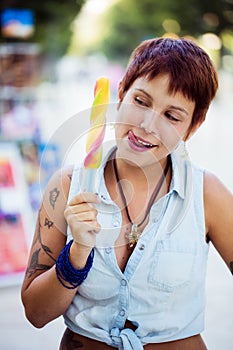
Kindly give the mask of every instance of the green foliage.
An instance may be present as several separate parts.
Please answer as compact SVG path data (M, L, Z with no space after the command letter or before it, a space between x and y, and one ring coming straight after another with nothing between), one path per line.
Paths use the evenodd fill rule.
M190 0L175 0L119 0L115 5L111 7L105 18L106 24L106 32L101 42L101 47L104 53L112 59L122 59L122 57L128 57L133 48L141 41L148 38L164 35L167 30L170 26L174 33L180 36L188 35L196 37L206 32L211 32L219 35L225 30L232 30L233 20L233 0Z
M69 44L71 33L71 24L79 12L82 6L85 2L85 0L40 0L42 1L34 0L1 0L0 5L0 10L7 8L24 8L33 10L35 15L35 33L30 40L41 44L42 50L46 55L55 57L62 56L66 51ZM0 41L3 42L7 40L0 36Z

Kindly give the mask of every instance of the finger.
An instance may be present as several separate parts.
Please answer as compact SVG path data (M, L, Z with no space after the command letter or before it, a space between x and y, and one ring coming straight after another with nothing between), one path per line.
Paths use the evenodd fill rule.
M69 205L75 205L83 203L100 203L101 200L100 199L98 195L90 192L81 192L83 193L79 193L73 197L69 203Z
M81 203L83 204L73 205L70 206L69 204L66 208L68 212L69 211L70 213L77 214L79 213L92 211L96 213L97 216L97 210L93 204L85 203Z
M91 226L88 222L88 224L90 227L88 231L88 233L92 233L92 234L94 233L95 234L99 233L101 229L101 225L96 221L92 221Z
M84 212L73 214L72 214L77 221L91 221L96 220L96 216L97 216L95 211L87 211L89 212Z
M71 232L75 240L78 241L76 240L82 241L87 239L88 238L86 235L87 233L96 234L100 232L101 228L100 224L96 221L84 222L79 222L71 220L70 224L69 225Z
M88 204L80 204L82 205L68 206L66 207L64 211L64 216L68 224L70 220L70 218L74 217L75 220L80 221L90 221L97 218L98 213L97 209L92 206Z

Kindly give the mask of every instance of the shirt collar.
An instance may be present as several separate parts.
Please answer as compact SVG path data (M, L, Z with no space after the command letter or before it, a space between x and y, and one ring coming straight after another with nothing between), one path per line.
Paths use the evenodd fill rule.
M182 143L176 150L171 153L172 171L172 177L170 189L170 193L172 191L178 192L177 193L183 200L185 197L185 190L186 184L187 170L188 164L189 162L187 157L182 150Z
M183 150L183 143L181 143L176 150L171 153L172 174L172 178L169 192L175 191L183 200L185 197L185 189L186 179L187 173L188 159L186 155ZM106 153L105 151L102 163L99 169L97 169L95 180L95 186L97 193L101 196L103 200L107 202L111 202L111 199L106 188L104 178L104 171L106 163L115 151L117 147L113 145Z

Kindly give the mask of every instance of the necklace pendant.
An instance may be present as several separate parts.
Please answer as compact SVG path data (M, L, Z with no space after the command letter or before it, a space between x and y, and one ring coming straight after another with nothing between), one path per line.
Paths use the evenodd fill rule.
M139 229L138 230L138 226L137 224L133 224L131 230L132 231L128 234L126 234L126 237L128 240L129 247L132 248L137 241L139 240L141 233Z

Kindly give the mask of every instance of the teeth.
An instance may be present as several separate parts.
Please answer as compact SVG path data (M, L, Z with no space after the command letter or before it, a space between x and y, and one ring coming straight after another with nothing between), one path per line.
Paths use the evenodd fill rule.
M149 147L153 147L153 144L147 143L139 139L138 140L137 139L138 143L142 144L144 146Z

